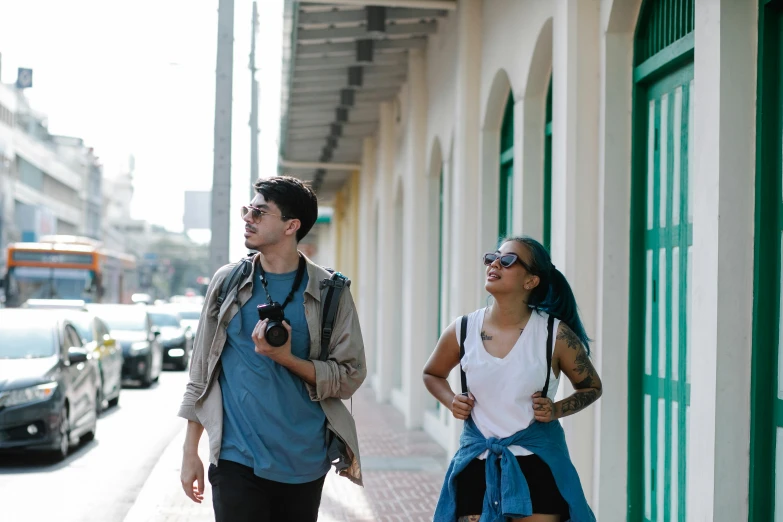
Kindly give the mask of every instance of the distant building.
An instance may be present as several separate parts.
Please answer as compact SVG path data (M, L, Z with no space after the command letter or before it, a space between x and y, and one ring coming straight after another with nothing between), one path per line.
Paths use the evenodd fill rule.
M83 235L96 239L102 239L102 216L103 196L102 189L103 167L93 148L85 146L83 139L77 137L57 136L51 136L61 157L81 173L83 181L82 196L84 203L84 222Z
M185 230L200 229L210 229L211 207L211 191L185 191L183 224Z
M4 251L6 244L13 241L34 240L45 234L63 234L86 235L98 238L100 229L100 167L91 150L85 147L81 139L52 136L48 130L47 116L31 107L22 91L13 86L0 84L0 252ZM0 261L0 270L4 269L4 256Z

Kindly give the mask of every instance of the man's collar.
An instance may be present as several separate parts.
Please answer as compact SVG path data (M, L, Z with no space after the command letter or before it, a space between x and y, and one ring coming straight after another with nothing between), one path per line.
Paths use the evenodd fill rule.
M305 259L308 278L308 283L304 292L308 294L319 303L321 299L321 293L320 282L324 279L328 279L330 275L328 271L313 262L306 256L300 252L300 254ZM257 263L260 263L260 253L256 253L252 259L252 268L250 273L241 283L240 288L249 283L255 282L254 278L257 274Z

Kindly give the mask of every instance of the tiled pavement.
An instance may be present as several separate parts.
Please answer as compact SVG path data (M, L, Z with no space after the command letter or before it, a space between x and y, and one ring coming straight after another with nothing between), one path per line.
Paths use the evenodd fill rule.
M402 521L419 522L430 521L442 482L448 458L442 449L422 430L405 430L403 416L389 404L377 404L370 386L365 386L353 398L353 412L359 435L365 487L360 487L330 472L324 488L319 518L320 522L383 522ZM179 474L184 428L179 437L175 438L164 453L143 488L136 503L125 518L125 522L202 522L213 520L209 484L207 480L204 504L196 505L184 495L179 484ZM208 451L205 435L199 452L206 463Z

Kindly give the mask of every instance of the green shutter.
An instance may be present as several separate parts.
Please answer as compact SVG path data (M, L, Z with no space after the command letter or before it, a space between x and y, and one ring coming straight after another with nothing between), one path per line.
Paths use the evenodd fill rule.
M634 136L632 192L631 295L629 350L629 519L656 522L685 521L688 411L690 393L687 332L690 303L690 262L692 241L691 194L689 190L692 134L693 102L691 98L693 81L693 0L647 0L642 8L635 41Z
M500 147L499 199L499 210L498 233L500 239L510 235L513 229L513 173L514 117L514 104L513 95L510 94L505 108L503 121L501 126Z
M781 307L781 241L783 237L783 81L783 1L761 1L759 17L759 44L757 122L757 155L755 239L754 312L751 400L751 460L749 521L780 520L783 513L783 499L776 503L777 477L783 477L783 447L779 447L783 431L783 395L779 390L781 385L780 355Z
M544 147L544 165L543 188L543 245L547 250L551 250L551 219L552 177L552 79L550 78L546 101L545 118Z

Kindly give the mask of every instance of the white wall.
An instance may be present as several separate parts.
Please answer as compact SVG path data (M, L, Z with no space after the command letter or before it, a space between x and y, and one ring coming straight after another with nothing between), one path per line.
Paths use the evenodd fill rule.
M406 275L417 269L415 252L425 248L430 264L436 261L437 177L442 167L445 177L447 288L443 291L445 324L485 304L480 253L495 242L497 230L499 132L508 92L515 97L514 190L514 232L541 236L544 108L549 77L553 77L552 259L572 284L587 332L593 339L593 361L604 382L604 395L597 405L563 421L572 457L598 520L624 520L627 512L628 450L628 343L633 37L642 0L460 0L458 10L442 20L422 55L414 54L400 99L401 121L396 121L398 107L392 102L382 105L380 131L365 148L371 204L362 205L363 240L369 243L362 257L378 268L374 276L392 273L395 227L394 196L399 189L404 204L402 262ZM688 521L747 520L752 263L757 1L753 0L697 0L694 166L692 178L698 195L694 217L694 315L688 329L695 340L692 358L704 367L692 372L688 475ZM421 367L431 348L438 276L430 267L401 284L404 307L400 345L390 342L400 305L392 299L395 281L379 277L372 291L362 290L359 306L374 318L367 335L374 343L374 386L380 401L393 401L404 412L408 428L422 426L451 452L455 449L461 425L444 410L428 409L420 379ZM397 350L403 350L402 387L393 397L391 379ZM453 389L458 386L457 371L451 375ZM565 384L560 396L572 392Z
M758 3L754 0L696 0L696 42L694 82L694 170L691 180L694 192L693 227L693 288L692 322L690 326L692 367L688 445L688 520L696 522L748 520L750 373L752 345L752 319L756 80Z

